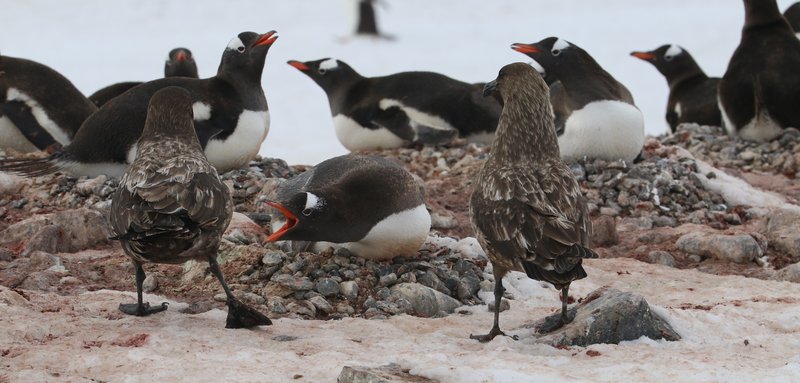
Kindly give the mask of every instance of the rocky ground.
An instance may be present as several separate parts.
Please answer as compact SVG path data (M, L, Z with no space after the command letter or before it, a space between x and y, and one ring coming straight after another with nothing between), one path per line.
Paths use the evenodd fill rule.
M640 157L633 163L597 161L583 161L571 165L588 201L594 226L593 242L602 258L629 258L674 269L695 269L707 274L743 276L800 283L800 209L796 204L798 194L797 169L800 164L800 133L792 128L771 144L752 144L728 137L718 128L684 124L674 135L649 139ZM319 254L286 252L280 244L266 243L272 211L265 203L283 179L303 172L308 166L289 166L282 160L259 158L247 169L227 173L222 176L233 192L237 213L220 250L221 267L236 295L272 318L331 320L347 318L386 319L401 314L433 318L459 314L460 307L486 304L493 284L487 268L488 261L473 237L468 217L468 195L489 148L463 144L445 148L399 149L372 153L396 159L425 185L427 204L434 220L431 235L419 252L387 262L368 261L339 250ZM105 218L117 180L104 177L77 179L62 175L29 180L0 174L0 284L23 297L47 293L69 298L97 290L135 291L132 266L116 243L109 241ZM184 265L147 265L146 291L176 301L191 302L179 311L194 314L224 307L224 295L204 263L191 262ZM15 349L0 345L0 352L5 357ZM118 319L121 315L111 308L105 315ZM585 299L571 290L575 301Z

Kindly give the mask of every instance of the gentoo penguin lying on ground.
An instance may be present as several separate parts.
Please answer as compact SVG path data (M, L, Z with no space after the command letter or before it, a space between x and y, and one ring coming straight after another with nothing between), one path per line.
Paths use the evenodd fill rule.
M185 48L176 48L170 51L164 67L164 77L180 77L199 78L196 63L192 55L191 51ZM113 98L138 85L142 84L142 82L123 82L110 85L99 90L89 96L90 100L99 107L103 105Z
M319 251L332 245L344 247L356 255L370 259L390 259L397 256L406 256L415 254L427 237L432 221L424 203L422 189L410 174L398 164L380 157L351 154L329 159L290 180L278 189L276 201L268 203L283 214L286 223L269 237L269 241L285 240L318 242L315 246L315 251Z
M800 42L778 9L777 3L773 0L745 0L745 22L741 35L740 43L734 52L719 85L718 100L726 130L747 140L763 142L771 140L779 136L784 128L791 127L800 128L800 53Z
M292 60L288 63L314 80L327 93L337 138L350 151L392 148L408 146L416 142L433 145L447 143L457 135L476 142L490 142L502 107L494 99L481 97L480 89L473 85L455 80L440 74L429 72L404 72L382 77L364 77L340 60L326 59L302 62Z
M721 126L721 117L716 98L719 81L719 77L708 77L699 66L688 52L680 46L666 44L652 51L642 52L632 52L631 55L652 64L666 78L670 90L667 107L666 118L673 133L680 123L696 123L702 125Z
M95 176L102 174L119 178L136 156L136 143L144 126L148 103L154 93L167 86L178 86L189 90L192 98L196 133L210 163L221 173L245 166L257 154L269 128L269 116L266 99L261 84L261 77L267 52L278 36L272 31L265 34L244 32L232 39L224 51L217 75L206 79L172 77L150 81L133 88L107 103L84 122L70 145L44 159L0 159L0 170L34 176L64 171L76 176Z
M267 317L236 299L227 285L216 260L220 239L232 217L233 203L227 187L220 180L217 172L207 161L192 124L193 98L188 90L173 86L167 86L157 91L150 99L146 122L138 141L136 158L120 180L120 184L113 196L109 219L115 239L119 240L123 249L132 259L136 272L137 304L120 304L119 309L129 315L145 316L165 310L166 304L153 307L143 301L142 284L145 278L142 263L180 264L192 259L208 261L211 271L219 280L227 296L228 312L226 328L238 328L272 324Z
M562 158L572 161L586 157L603 159L632 161L640 152L644 141L644 125L642 113L636 106L628 89L609 74L583 49L563 39L555 37L548 37L536 43L528 44L517 43L512 45L512 49L525 54L534 60L545 72L544 77L550 88L550 98L555 114L555 124Z
M48 149L52 150L64 145L68 145L85 119L97 110L96 106L89 101L69 80L54 70L42 64L29 60L0 55L0 148L13 149L19 152L30 152Z
M545 81L531 66L520 62L502 67L496 80L486 84L486 93L497 89L504 101L504 108L490 153L479 174L470 202L470 217L478 239L492 264L495 286L494 324L489 334L470 337L486 343L498 335L505 335L499 328L500 305L503 294L502 278L510 270L524 271L530 278L551 283L562 292L562 313L547 322L539 332L551 332L575 318L567 312L568 290L571 282L588 276L582 266L582 259L598 257L590 248L591 224L586 202L573 173L560 157L552 110Z

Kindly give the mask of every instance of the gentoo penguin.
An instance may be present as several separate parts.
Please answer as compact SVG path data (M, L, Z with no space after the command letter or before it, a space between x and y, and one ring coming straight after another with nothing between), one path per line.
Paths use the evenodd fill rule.
M354 0L357 2L358 12L358 18L355 32L357 35L380 36L377 26L377 22L375 13L374 4L375 0Z
M199 78L196 63L192 55L191 51L185 48L176 48L170 51L164 67L164 77L180 77ZM142 82L123 82L110 85L99 90L89 96L90 100L99 107L103 105L113 98L138 85L142 84Z
M495 298L494 323L489 334L470 337L486 343L498 335L505 335L499 328L499 309L503 293L502 278L510 270L524 271L530 278L551 283L561 291L562 311L557 320L546 321L540 332L550 332L573 320L567 312L568 290L571 282L588 276L582 266L582 259L598 257L590 248L591 226L587 206L573 173L560 157L552 108L548 98L548 88L542 77L529 65L522 63L508 64L500 70L497 79L485 85L485 92L498 91L504 100L504 107L494 141L487 159L479 174L470 202L470 216L479 241L491 261L495 283L494 294Z
M716 77L708 77L699 66L688 52L680 46L667 44L651 51L643 52L632 52L631 55L652 64L666 78L670 90L667 107L666 118L673 133L680 123L696 123L702 125L721 126L721 117L716 98L718 84L720 79Z
M83 121L98 109L67 79L49 67L30 60L0 55L0 148L9 148L19 152L30 152L56 148L70 143Z
M244 166L257 154L269 128L269 116L266 99L261 84L261 77L267 52L278 36L272 31L265 34L244 32L232 39L224 51L217 75L206 79L195 79L183 77L172 77L150 81L135 87L113 99L84 121L71 144L43 159L0 159L0 170L29 175L41 175L63 170L76 176L95 176L102 174L118 178L136 156L136 143L144 126L149 99L157 91L167 86L179 86L190 91L193 103L195 129L209 162L221 173Z
M562 158L572 161L587 157L594 158L631 161L640 153L645 138L643 117L641 112L635 105L629 90L610 75L583 49L563 39L555 37L548 37L536 43L528 44L517 43L512 45L512 49L525 54L534 60L544 72L544 77L550 88L550 98L555 114L555 121Z
M399 165L382 157L351 154L329 159L320 163L313 168L291 179L278 190L276 201L270 201L269 205L279 210L285 218L285 224L268 237L268 241L285 240L318 242L314 249L318 251L332 245L346 248L356 255L371 259L390 259L397 256L414 254L424 242L430 229L431 219L424 202L421 188L409 173Z
M364 77L341 60L326 58L321 60L302 62L292 60L288 63L314 80L327 94L337 137L344 147L351 151L405 147L416 142L435 145L448 142L458 135L474 142L491 142L501 108L497 100L482 98L479 89L472 84L462 82L437 73L427 72L403 72L381 77Z
M789 7L784 11L783 16L789 23L796 36L800 37L800 2L796 2Z
M741 35L740 43L732 55L725 73L719 82L718 100L725 127L729 134L735 134L746 140L763 142L778 137L785 127L800 127L800 109L797 104L800 99L800 43L786 20L782 17L775 0L745 0L745 22Z
M216 170L207 161L195 132L192 119L193 98L188 90L174 86L167 86L157 91L150 99L145 126L138 141L136 158L124 174L113 196L109 219L115 239L120 241L123 249L131 258L136 270L137 304L120 304L119 309L129 315L145 316L165 310L166 303L153 307L143 302L142 286L145 276L142 264L147 262L171 264L179 264L191 260L207 260L212 273L218 278L227 296L228 312L226 328L238 328L272 324L267 317L237 300L227 285L216 260L220 239L232 217L233 203L227 187L221 181Z

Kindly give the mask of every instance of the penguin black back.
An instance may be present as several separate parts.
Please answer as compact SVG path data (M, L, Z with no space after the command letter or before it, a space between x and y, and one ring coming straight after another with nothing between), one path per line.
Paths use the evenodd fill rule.
M15 148L22 151L43 150L54 145L60 146L69 144L85 119L98 109L65 77L48 66L26 59L4 56L0 56L0 113L13 123L7 129L14 129L20 132L24 138L16 141L23 141L19 146L7 141L5 127L0 135L0 146ZM29 141L26 145L25 140Z

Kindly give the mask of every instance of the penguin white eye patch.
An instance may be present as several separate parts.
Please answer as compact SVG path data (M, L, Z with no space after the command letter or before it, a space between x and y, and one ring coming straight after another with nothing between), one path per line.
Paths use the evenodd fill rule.
M228 49L235 50L241 52L245 51L245 46L241 40L237 37L236 37L231 40L227 46Z

